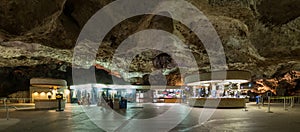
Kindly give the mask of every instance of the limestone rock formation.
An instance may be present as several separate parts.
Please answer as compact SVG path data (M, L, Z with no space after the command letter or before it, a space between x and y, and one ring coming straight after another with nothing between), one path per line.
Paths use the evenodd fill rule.
M115 0L45 0L41 1L31 0L5 0L0 3L0 69L4 76L0 78L0 90L11 88L8 93L20 90L25 90L28 85L28 79L32 77L56 77L71 80L72 76L69 70L73 67L86 69L90 69L94 67L110 73L104 76L119 77L132 84L149 84L149 79L157 70L153 64L153 60L159 55L165 52L149 48L142 52L137 52L136 44L126 48L130 50L123 54L117 54L121 44L134 34L138 33L147 29L157 29L166 31L174 35L184 43L184 47L177 43L173 45L178 48L174 52L177 61L172 61L169 65L159 69L165 78L168 85L177 85L182 84L183 77L196 71L203 72L211 70L210 59L204 46L202 41L187 26L176 20L163 16L150 14L137 16L124 20L112 29L106 36L98 49L89 48L93 45L98 45L94 42L89 40L84 41L85 45L81 47L74 48L79 34L87 21L100 9ZM300 0L295 0L187 0L205 14L216 30L222 42L227 64L225 67L219 67L219 69L240 70L247 70L251 72L254 80L257 79L282 77L283 75L292 71L300 71ZM85 59L78 60L74 63L73 53L77 50L84 52ZM187 66L194 62L188 61L191 56L195 58L198 68L191 68ZM14 83L20 79L23 81L24 85L16 86L21 88L16 88ZM176 51L191 51L192 55L184 54ZM139 40L140 44L144 43L144 47L152 47L145 44L145 40ZM40 66L47 67L44 73L41 70ZM96 57L94 61L86 61L90 58ZM296 83L293 87L300 87ZM164 12L165 15L169 16L168 12ZM114 14L110 14L113 19ZM129 56L134 56L130 60Z

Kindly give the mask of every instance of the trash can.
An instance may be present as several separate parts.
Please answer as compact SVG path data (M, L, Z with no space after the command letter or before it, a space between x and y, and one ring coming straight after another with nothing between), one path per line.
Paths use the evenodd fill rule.
M113 105L113 109L120 109L119 99L114 99Z
M126 109L127 107L127 100L126 99L122 99L120 102L120 109Z

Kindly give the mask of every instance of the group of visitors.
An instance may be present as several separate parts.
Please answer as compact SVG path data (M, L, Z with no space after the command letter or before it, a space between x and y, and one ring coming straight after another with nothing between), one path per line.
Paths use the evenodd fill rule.
M81 105L91 105L90 95L88 92L87 96L84 96L80 99L82 100L78 100L78 104Z

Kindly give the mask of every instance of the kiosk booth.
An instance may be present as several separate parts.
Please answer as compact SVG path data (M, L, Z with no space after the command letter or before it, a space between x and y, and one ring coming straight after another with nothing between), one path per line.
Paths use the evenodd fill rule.
M58 104L57 97L58 94L63 95L63 98L61 100L61 105L64 109L66 101L67 102L70 102L70 92L68 89L67 83L66 81L61 79L43 78L34 78L30 79L30 98L32 103L35 103L35 108L38 109L53 109L58 108Z
M126 99L129 102L135 102L136 88L136 86L128 85L115 85L97 84L83 84L79 85L74 85L70 86L71 92L71 97L72 103L77 103L80 105L95 105L95 104L99 105L103 103L107 103L104 101L111 100L112 100L116 102L122 98Z
M154 88L151 88L153 93L153 103L182 103L183 94L183 90L181 86L151 86Z
M112 98L113 102L120 102L117 100L121 100L121 98L126 99L127 102L134 103L181 103L183 94L182 95L183 90L181 86L152 86L130 85L123 85L101 84L83 84L81 85L76 85L70 86L71 92L71 100L73 100L73 103L77 102L78 104L83 105L91 105L104 103L104 100L108 100Z
M188 102L190 106L203 107L209 107L228 108L232 108L245 107L246 99L246 95L241 94L245 92L243 88L241 88L241 84L249 82L251 78L250 72L246 71L214 71L216 72L201 73L198 75L190 75L185 78L185 83L190 89L190 97L188 98Z

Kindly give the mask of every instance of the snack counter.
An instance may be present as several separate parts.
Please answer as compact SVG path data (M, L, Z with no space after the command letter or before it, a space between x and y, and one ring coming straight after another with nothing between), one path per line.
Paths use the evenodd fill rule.
M58 101L55 99L36 99L34 100L35 104L35 109L54 109L58 108ZM63 99L61 105L62 103L62 108L65 108L66 99Z
M153 99L153 102L156 103L181 103L182 101L182 99L180 98L156 98L158 99Z
M244 98L189 98L188 101L189 106L198 107L208 107L225 108L241 108L245 107L246 99Z

